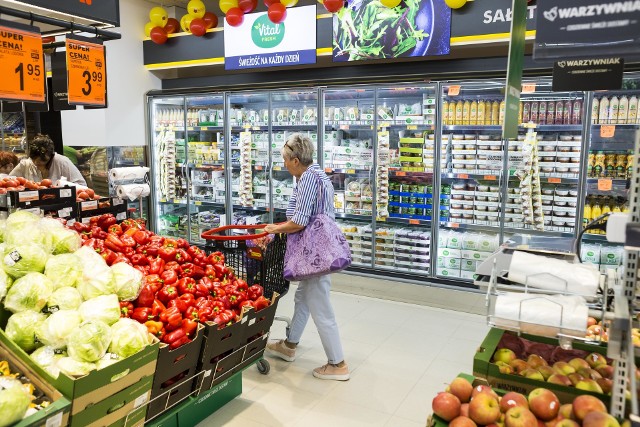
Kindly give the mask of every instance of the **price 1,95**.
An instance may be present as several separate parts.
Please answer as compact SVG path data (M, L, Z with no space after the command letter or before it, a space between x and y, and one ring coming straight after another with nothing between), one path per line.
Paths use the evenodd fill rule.
M92 88L91 82L102 82L103 78L102 72L90 72L87 70L85 70L82 75L86 79L85 81L86 87L82 88L83 95L87 95L91 94Z
M24 91L24 72L25 70L24 63L21 62L15 69L15 73L18 74L19 80L20 91ZM42 71L40 65L29 64L28 63L26 67L27 71L27 75L32 76L30 75L40 76Z

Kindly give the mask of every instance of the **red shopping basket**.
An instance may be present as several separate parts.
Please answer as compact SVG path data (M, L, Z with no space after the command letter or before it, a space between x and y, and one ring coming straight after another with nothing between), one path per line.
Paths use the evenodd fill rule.
M283 275L284 259L286 248L286 234L274 235L267 233L254 234L256 230L262 229L266 225L230 225L209 230L202 233L201 237L206 240L206 251L221 251L225 258L225 263L234 270L235 276L245 280L249 285L258 284L263 285L265 297L270 299L275 291L282 297L289 290L289 281L285 280ZM247 234L238 234L242 232Z

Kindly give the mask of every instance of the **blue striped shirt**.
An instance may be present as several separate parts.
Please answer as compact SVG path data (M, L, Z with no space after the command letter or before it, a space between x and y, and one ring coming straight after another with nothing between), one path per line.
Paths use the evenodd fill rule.
M296 184L287 209L286 215L288 219L299 225L304 226L308 225L312 216L323 213L335 218L334 200L334 190L331 181L318 164L312 164L308 168L301 176L300 180ZM321 181L322 186L319 192L318 185ZM321 205L323 205L323 211L319 212ZM323 195L324 203L319 200Z

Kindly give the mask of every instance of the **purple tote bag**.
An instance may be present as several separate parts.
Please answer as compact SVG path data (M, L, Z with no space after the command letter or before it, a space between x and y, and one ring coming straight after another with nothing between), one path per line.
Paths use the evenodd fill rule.
M350 266L352 261L350 247L345 237L331 216L321 213L311 217L309 223L303 230L288 235L283 274L286 280L294 281L305 280L340 271ZM323 184L322 180L317 175L319 192L318 198L321 204L317 212L324 212L324 197L320 194Z

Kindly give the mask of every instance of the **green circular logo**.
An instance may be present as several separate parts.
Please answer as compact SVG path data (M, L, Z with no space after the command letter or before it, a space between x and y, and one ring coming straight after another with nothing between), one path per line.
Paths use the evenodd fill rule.
M285 24L283 23L275 24L269 20L268 15L266 14L256 19L253 25L251 31L252 40L257 47L264 48L271 48L280 44L284 38L285 30Z

